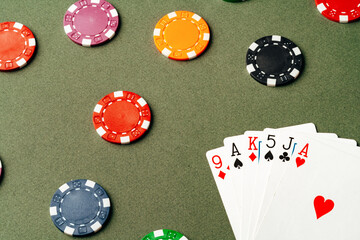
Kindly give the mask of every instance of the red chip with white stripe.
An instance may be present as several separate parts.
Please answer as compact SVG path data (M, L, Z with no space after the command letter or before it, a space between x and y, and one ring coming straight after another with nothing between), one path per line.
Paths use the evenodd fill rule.
M34 36L30 29L24 25L20 23L16 22L4 22L0 24L0 71L8 71L18 69L24 67L28 62L32 58L36 48L36 41Z
M103 139L113 143L128 144L140 138L149 128L151 120L151 111L146 101L140 96L135 93L127 91L117 91L103 97L96 105L93 112L93 123L97 132Z
M346 23L354 21L359 19L360 17L360 0L315 0L315 2L317 6L318 11L324 16L330 20L341 23Z

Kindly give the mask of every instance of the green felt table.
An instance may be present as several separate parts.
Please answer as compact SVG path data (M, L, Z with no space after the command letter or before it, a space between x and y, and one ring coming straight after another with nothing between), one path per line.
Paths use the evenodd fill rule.
M235 239L205 156L206 151L221 146L225 137L240 134L247 130L261 130L267 127L278 127L313 122L321 132L335 132L341 137L360 140L360 103L359 99L360 79L360 22L341 24L327 20L317 10L314 1L254 0L232 4L221 0L158 0L110 1L119 12L121 23L118 33L111 42L100 47L86 48L75 44L65 35L62 22L64 14L73 1L23 0L1 0L0 21L17 21L29 27L36 36L38 49L32 62L20 71L0 73L0 155L5 169L0 184L0 239L70 239L54 226L49 215L50 200L58 187L72 179L86 178L95 181L105 188L111 198L112 214L107 225L90 239L140 239L149 232L162 228L173 229L183 233L191 240ZM99 137L92 124L92 112L97 102L105 95L118 90L132 91L145 98L151 107L153 117L149 133L139 141L129 145L119 145L108 143ZM295 41L305 56L305 68L299 79L285 87L271 88L260 84L251 78L245 69L245 56L250 43L266 35L281 35ZM211 30L211 42L206 52L194 61L179 62L167 59L158 52L153 41L153 27L162 16L175 10L187 10L195 12L206 20Z

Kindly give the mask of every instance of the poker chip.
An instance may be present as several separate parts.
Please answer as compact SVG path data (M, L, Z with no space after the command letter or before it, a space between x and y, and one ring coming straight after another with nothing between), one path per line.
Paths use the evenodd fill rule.
M354 21L360 18L360 0L315 0L316 5L319 12L328 19L337 22L342 23L346 23Z
M70 236L83 236L91 234L100 230L108 218L110 211L110 200L105 190L98 184L90 180L82 179L74 180L62 185L55 193L52 198L50 206L50 215L53 222L59 230Z
M2 174L2 163L0 159L0 178Z
M63 23L65 32L72 41L82 46L89 47L104 43L113 38L118 27L119 23L118 11L108 2L104 0L80 0L69 7L64 17Z
M275 35L271 36L267 36L259 39L251 44L247 52L246 58L247 70L254 79L262 84L273 87L287 84L295 80L299 75L303 66L303 57L301 51L297 45L285 37Z
M32 57L35 51L36 45L36 41L34 36L30 29L24 25L20 23L16 22L2 22L0 25L0 71L7 71L21 68L25 66Z
M140 138L149 128L151 120L151 111L146 101L140 96L132 92L126 91L117 91L103 97L96 105L93 112L93 124L98 134L104 139L110 142L123 144L127 144Z
M204 52L208 45L210 38L210 31L206 21L197 14L187 11L176 11L168 14L159 20L154 30L154 41L157 48L163 55L171 59L178 60L189 60L195 58Z
M172 230L164 229L160 229L162 230L157 230L153 232L150 233L143 238L141 239L144 240L189 240L184 235L176 231Z

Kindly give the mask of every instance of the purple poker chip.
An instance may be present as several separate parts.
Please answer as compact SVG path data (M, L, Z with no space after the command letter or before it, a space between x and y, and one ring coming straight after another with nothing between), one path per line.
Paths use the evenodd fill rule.
M119 23L118 11L108 2L104 0L80 0L69 7L64 17L63 23L65 32L72 41L82 46L89 47L101 44L113 38L118 27Z

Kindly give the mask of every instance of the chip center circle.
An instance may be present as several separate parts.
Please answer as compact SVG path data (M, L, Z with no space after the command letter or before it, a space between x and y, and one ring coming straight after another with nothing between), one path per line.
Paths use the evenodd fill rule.
M96 217L99 210L99 200L90 192L83 189L73 189L70 193L65 195L63 202L61 206L62 208L62 216L72 223L77 224L87 224Z
M266 47L265 47L258 53L256 62L261 70L268 74L274 75L278 75L282 73L287 72L289 67L290 67L289 63L291 63L291 57L288 50L278 45L270 45Z
M118 133L127 132L131 130L136 127L140 119L140 113L133 103L125 101L117 101L108 105L103 115L105 124L108 126L109 130L113 131Z
M185 19L181 19L179 20L173 21L165 28L164 33L164 38L168 45L177 50L186 50L195 46L199 39L200 32L199 31L196 25L191 20Z
M11 31L1 31L0 34L0 59L6 59L11 60L16 58L20 56L24 50L26 45L26 42L19 32Z
M105 11L104 11L97 7L85 7L81 9L80 9L78 13L75 15L74 20L74 24L78 32L85 35L96 35L102 33L106 28L108 24L108 17Z

